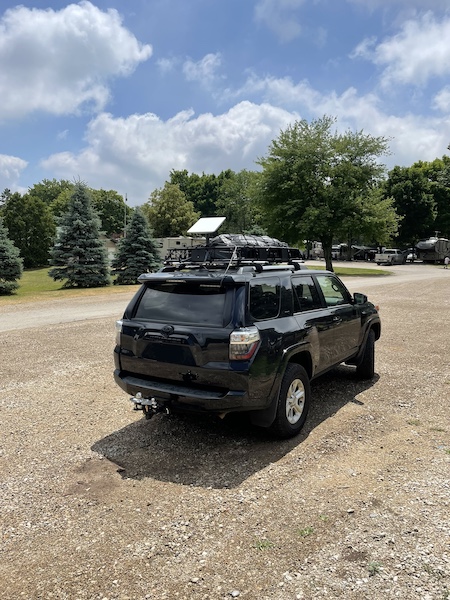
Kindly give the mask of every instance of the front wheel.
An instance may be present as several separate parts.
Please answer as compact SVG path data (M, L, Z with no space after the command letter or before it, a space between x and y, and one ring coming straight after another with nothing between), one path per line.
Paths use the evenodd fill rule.
M308 376L305 370L302 366L292 363L290 363L287 367L282 381L279 394L275 419L270 428L273 433L279 437L286 438L294 436L300 432L306 420L310 404L310 384Z
M358 377L362 379L372 379L375 373L375 335L373 330L370 330L367 338L363 356L361 361L356 370Z

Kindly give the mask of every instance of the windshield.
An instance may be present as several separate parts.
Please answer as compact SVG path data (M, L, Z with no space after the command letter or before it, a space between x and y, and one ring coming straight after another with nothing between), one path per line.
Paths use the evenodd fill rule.
M212 284L181 281L171 282L152 283L146 284L146 289L137 308L134 318L169 323L192 323L204 325L222 326L229 322L230 310L227 306L227 294L225 288Z

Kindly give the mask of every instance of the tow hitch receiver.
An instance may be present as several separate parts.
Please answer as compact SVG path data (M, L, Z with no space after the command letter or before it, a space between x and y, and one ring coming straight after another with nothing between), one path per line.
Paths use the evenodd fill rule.
M169 409L161 404L154 398L144 398L141 393L142 392L137 392L135 396L131 397L130 400L134 405L133 409L136 411L143 411L146 419L151 419L153 415L159 412L164 412L169 413Z

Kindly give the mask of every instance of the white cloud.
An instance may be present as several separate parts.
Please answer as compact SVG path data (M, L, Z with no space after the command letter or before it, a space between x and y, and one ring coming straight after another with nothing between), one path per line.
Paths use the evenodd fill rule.
M384 7L389 9L405 7L409 9L436 10L448 10L448 0L346 0L349 2L371 10Z
M237 103L225 113L217 115L205 114L195 116L193 111L182 111L166 121L151 113L131 115L127 118L117 118L104 112L90 122L86 135L87 146L79 153L59 153L51 156L41 163L51 177L69 179L79 177L95 188L117 189L122 194L127 193L131 204L143 204L154 189L162 186L173 169L186 169L190 172L218 173L228 168L239 171L245 168L256 169L255 159L266 154L269 145L288 124L299 118L313 119L328 115L336 116L338 130L361 130L375 136L384 136L390 140L391 156L385 157L385 162L389 168L397 165L409 165L418 160L431 160L445 153L450 137L450 114L445 118L426 117L409 113L403 116L395 116L383 110L382 98L374 93L360 95L356 89L351 87L341 94L334 92L324 95L305 81L297 83L288 78L259 78L252 74L245 86L233 94L228 93L229 98L246 97L249 91L263 99L259 104L246 100ZM444 88L434 101L442 109L450 99L450 89Z
M16 191L18 188L17 182L18 183L21 173L26 167L28 163L24 160L18 157L0 154L0 192L7 188Z
M431 160L444 154L450 140L450 114L445 118L426 117L409 113L403 116L395 116L384 111L382 98L374 93L359 95L355 88L349 88L343 93L339 95L335 92L323 94L316 90L306 80L296 84L290 78L260 78L252 76L241 91L244 95L248 89L257 89L267 104L280 106L309 120L327 115L337 117L337 127L341 130L363 130L370 135L387 137L390 141L391 156L386 157L385 162L390 169L396 165L409 165L418 160ZM445 100L449 100L450 93L446 87L440 98L442 108Z
M208 113L195 117L192 111L181 112L171 119L163 121L153 114L133 115L125 119L102 113L90 123L86 137L88 145L80 154L61 153L50 156L41 165L55 177L69 179L79 177L93 187L118 190L121 194L127 193L131 204L141 204L146 201L153 190L163 185L172 169L186 169L190 172L218 173L229 168L239 171L245 168L256 169L255 160L265 154L272 139L278 136L279 132L298 116L294 113L266 104L257 105L246 101L236 105L227 112L216 116Z
M197 81L207 86L213 81L215 80L217 70L221 67L222 59L220 53L209 53L203 57L200 61L196 62L189 59L183 64L183 73L188 81Z
M368 38L363 39L350 54L350 58L361 58L371 60L374 58L374 50L376 43L376 37L373 36Z
M108 80L114 77L129 75L139 63L148 59L152 52L151 46L140 44L132 34L123 26L118 11L110 9L104 13L87 0L76 4L70 4L60 11L32 9L20 6L6 11L0 22L0 95L0 120L9 117L19 117L36 110L57 114L71 114L84 105L91 106L98 110L104 107L109 98Z
M174 69L177 65L179 61L178 59L174 58L161 58L156 61L156 63L161 72L165 74L170 72L174 70Z
M432 77L447 77L450 73L450 16L438 21L430 12L420 18L406 21L398 34L382 42L374 49L373 62L385 68L381 77L382 86L387 87L396 84L411 84L419 86L425 85Z
M256 20L263 23L273 31L282 42L289 42L296 38L301 34L302 28L295 14L298 8L304 4L304 0L260 0L256 3L254 15Z
M440 90L435 96L433 100L432 107L444 113L450 114L450 86L446 86Z

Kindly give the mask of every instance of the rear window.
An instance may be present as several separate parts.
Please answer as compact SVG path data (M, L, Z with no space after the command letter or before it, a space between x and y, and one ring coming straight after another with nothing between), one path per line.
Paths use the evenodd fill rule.
M169 323L183 323L222 326L229 322L230 310L228 306L226 289L215 285L179 281L177 282L164 282L147 284L145 291L139 303L134 317L138 319L164 322Z
M263 320L278 317L280 306L280 283L278 278L271 278L266 280L260 279L251 282L250 287L250 299L249 308L251 316L256 320Z

